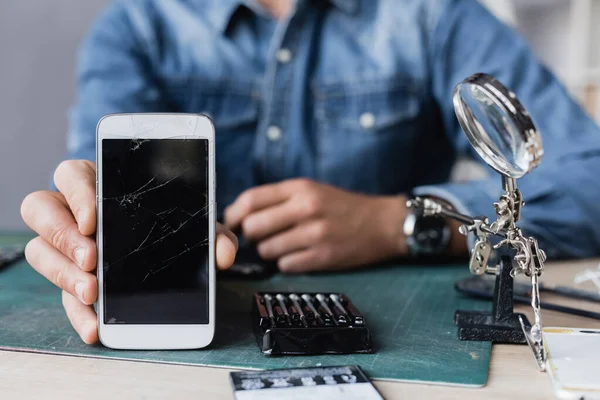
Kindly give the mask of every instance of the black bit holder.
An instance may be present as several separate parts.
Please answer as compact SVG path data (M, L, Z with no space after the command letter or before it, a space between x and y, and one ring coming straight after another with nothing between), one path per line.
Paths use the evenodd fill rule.
M347 296L340 293L262 292L254 294L252 303L253 325L258 347L263 354L271 356L282 355L350 354L357 353L374 353L371 334L362 315Z
M526 344L526 339L519 320L520 316L527 327L531 325L523 313L514 313L513 304L513 278L510 273L512 269L512 258L508 256L500 256L499 270L496 277L492 311L472 311L458 310L455 314L455 323L458 327L458 335L460 340L489 341L496 343Z

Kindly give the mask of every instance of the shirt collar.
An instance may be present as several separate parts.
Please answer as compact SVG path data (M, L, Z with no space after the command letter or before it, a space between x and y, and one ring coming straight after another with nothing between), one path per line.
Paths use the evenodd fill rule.
M244 6L255 12L259 12L260 7L255 0L212 0L208 6L207 12L216 28L223 32L226 30L239 7ZM359 10L360 0L326 0L339 9L349 14L354 14Z

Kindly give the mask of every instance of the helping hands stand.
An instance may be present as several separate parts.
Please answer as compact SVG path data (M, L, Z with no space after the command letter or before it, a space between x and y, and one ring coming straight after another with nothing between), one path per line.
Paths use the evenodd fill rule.
M502 175L502 185L505 192L494 205L497 218L491 225L485 217L472 217L458 213L429 198L417 198L407 201L407 207L421 211L425 216L440 216L455 219L462 223L459 232L466 236L470 232L475 233L476 239L470 258L469 267L472 273L478 275L488 273L497 275L494 296L493 312L467 311L456 311L455 322L459 328L459 339L464 340L488 340L500 343L528 343L532 350L540 370L545 370L546 357L541 330L538 279L543 270L543 263L546 258L545 254L538 246L536 239L532 237L526 238L516 226L524 203L520 192L516 187L516 179ZM513 312L513 278L519 274L524 274L532 279L532 303L535 319L533 327L524 315ZM515 251L514 262L507 256L502 256L499 265L489 267L488 262L492 249L497 249L504 246ZM495 246L490 243L489 236L496 236L502 238Z
M525 340L532 350L540 370L545 371L546 356L542 335L538 278L542 272L546 255L538 246L537 240L532 237L524 237L516 223L520 219L521 209L524 205L520 191L516 188L516 179L524 176L540 165L544 152L540 135L528 113L518 100L515 94L490 75L478 72L459 83L453 91L453 104L458 121L472 147L487 164L501 175L504 192L494 204L497 219L490 224L485 217L473 217L458 213L430 198L416 198L408 201L407 206L427 216L439 216L455 219L463 224L458 231L464 235L473 232L476 238L471 254L469 266L471 273L478 275L488 273L497 275L493 313L459 311L456 315L460 338L466 340L490 340L498 342L521 343ZM518 274L523 274L531 279L531 302L535 320L533 325L529 324L524 316L513 312L513 278ZM488 266L491 250L504 247L514 251L514 258L502 257L500 264L492 267ZM489 241L490 236L499 237L500 241L494 245Z

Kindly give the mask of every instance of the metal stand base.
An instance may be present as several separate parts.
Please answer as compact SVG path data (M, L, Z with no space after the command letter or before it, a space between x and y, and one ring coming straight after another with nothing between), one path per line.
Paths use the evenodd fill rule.
M502 321L495 320L491 312L482 312L458 310L455 315L455 324L458 325L458 335L460 340L491 341L495 343L512 343L525 344L526 340L519 321L518 317L522 316L526 324L530 324L527 319L523 314L513 314L508 320Z
M482 311L470 311L458 310L455 315L455 324L458 325L458 335L460 340L491 341L495 343L512 343L525 344L526 340L519 321L519 316L523 317L523 321L526 325L530 324L525 315L513 312L513 278L509 275L512 268L512 259L507 256L503 256L500 261L498 273L495 284L493 308L492 312Z

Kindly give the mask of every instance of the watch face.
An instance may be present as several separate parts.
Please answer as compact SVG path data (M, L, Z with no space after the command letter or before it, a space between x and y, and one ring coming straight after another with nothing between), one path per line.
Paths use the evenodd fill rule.
M447 245L449 238L449 231L445 219L437 217L422 217L416 219L413 235L414 244L418 253L431 254L438 254L443 252Z

